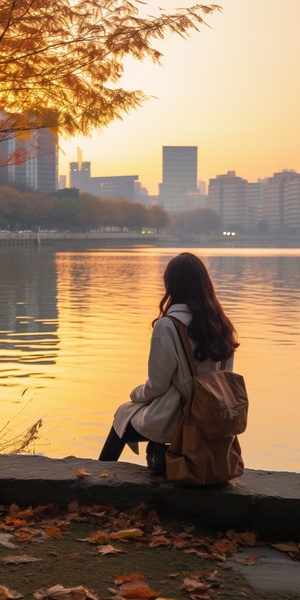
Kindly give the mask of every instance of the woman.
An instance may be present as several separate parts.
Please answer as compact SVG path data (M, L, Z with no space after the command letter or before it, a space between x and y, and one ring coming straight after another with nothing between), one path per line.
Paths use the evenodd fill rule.
M130 395L131 401L121 405L116 412L112 427L99 457L102 461L118 460L126 443L138 454L137 441L149 441L147 448L147 461L152 470L159 473L165 471L165 445L170 442L185 403L192 395L192 377L180 339L175 325L168 315L175 317L186 325L199 373L220 369L220 359L226 359L226 370L233 370L233 355L238 345L236 332L232 324L225 314L216 296L212 282L204 263L195 255L184 252L173 258L168 264L164 274L165 293L159 305L159 317L152 322L153 331L148 362L148 378L145 383L134 388Z

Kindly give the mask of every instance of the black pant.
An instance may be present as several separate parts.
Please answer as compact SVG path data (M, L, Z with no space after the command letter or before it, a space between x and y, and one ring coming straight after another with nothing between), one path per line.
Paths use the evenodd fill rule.
M130 423L129 423L124 434L122 438L118 436L114 428L112 427L108 435L101 452L98 460L105 461L117 461L119 458L127 442L149 441L144 437L136 431Z

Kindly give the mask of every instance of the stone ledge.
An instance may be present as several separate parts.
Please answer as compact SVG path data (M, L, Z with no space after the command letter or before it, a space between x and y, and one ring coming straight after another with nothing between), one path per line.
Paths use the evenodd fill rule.
M157 509L159 513L190 520L206 527L217 529L252 529L265 538L281 540L298 540L300 536L300 474L287 472L274 472L246 469L244 475L238 480L235 487L220 486L201 488L175 486L161 477L153 478L145 467L129 463L102 462L95 460L71 457L60 459L50 459L45 457L26 455L20 456L16 455L10 456L0 455L0 503L5 504L15 503L22 507L53 503L64 508L72 500L76 499L83 504L112 504L122 510L143 502ZM77 478L76 473L84 467L90 475L83 478Z

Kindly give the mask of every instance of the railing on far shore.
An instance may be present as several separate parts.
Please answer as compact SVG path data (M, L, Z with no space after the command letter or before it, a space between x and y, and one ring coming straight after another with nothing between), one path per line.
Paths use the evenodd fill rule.
M150 244L158 241L158 236L154 234L146 234L131 232L122 233L120 232L84 232L80 233L68 232L31 232L0 232L0 245L30 245L63 244L73 242L84 244L92 242L101 245L106 245L107 243L142 244Z

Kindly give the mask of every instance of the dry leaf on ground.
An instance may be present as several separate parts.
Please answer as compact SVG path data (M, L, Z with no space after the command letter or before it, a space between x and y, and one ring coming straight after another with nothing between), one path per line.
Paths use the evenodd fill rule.
M9 540L13 537L12 534L8 534L0 533L0 544L8 548L17 548L17 546L11 542Z
M149 539L153 540L149 543L149 547L154 548L154 547L165 546L169 546L171 542L170 541L169 539L164 536L151 536L151 538Z
M111 539L115 539L132 538L140 537L144 535L143 531L137 528L133 528L133 529L122 530L117 532L113 532L110 536Z
M261 559L260 558L257 554L253 553L249 553L246 557L239 557L236 555L234 555L234 558L235 562L246 565L256 565L261 563Z
M276 549L282 552L290 553L297 552L295 553L299 552L300 548L300 545L294 542L287 542L283 543L272 543L271 546Z
M100 531L96 531L91 534L88 538L78 538L77 541L86 542L90 543L91 544L105 544L109 541L110 537L110 533Z
M82 468L82 469L76 472L76 476L77 478L81 478L92 475L88 472L87 472L85 467Z
M121 549L117 549L111 545L107 544L103 545L100 545L98 549L98 553L102 555L109 554L126 553L126 551Z
M8 556L1 558L1 562L3 562L6 564L15 564L28 563L40 561L43 559L33 557L28 555L8 555Z
M116 579L115 582L119 587L119 591L122 597L127 599L134 600L142 600L146 599L153 598L158 595L156 591L150 589L148 585L144 582L144 576L140 574L135 573L125 576L121 576Z
M64 588L62 585L58 584L48 589L40 589L36 591L33 595L36 600L42 600L46 599L55 600L87 600L85 599L94 600L98 600L98 596L88 589L82 586L75 587L71 588Z
M227 530L226 535L230 540L235 541L241 545L253 547L258 545L257 536L254 532L249 531L241 532L237 532L234 530Z
M5 600L7 599L11 600L15 600L25 597L21 594L20 594L14 590L12 590L4 586L1 586L0 584L0 596L1 600Z

